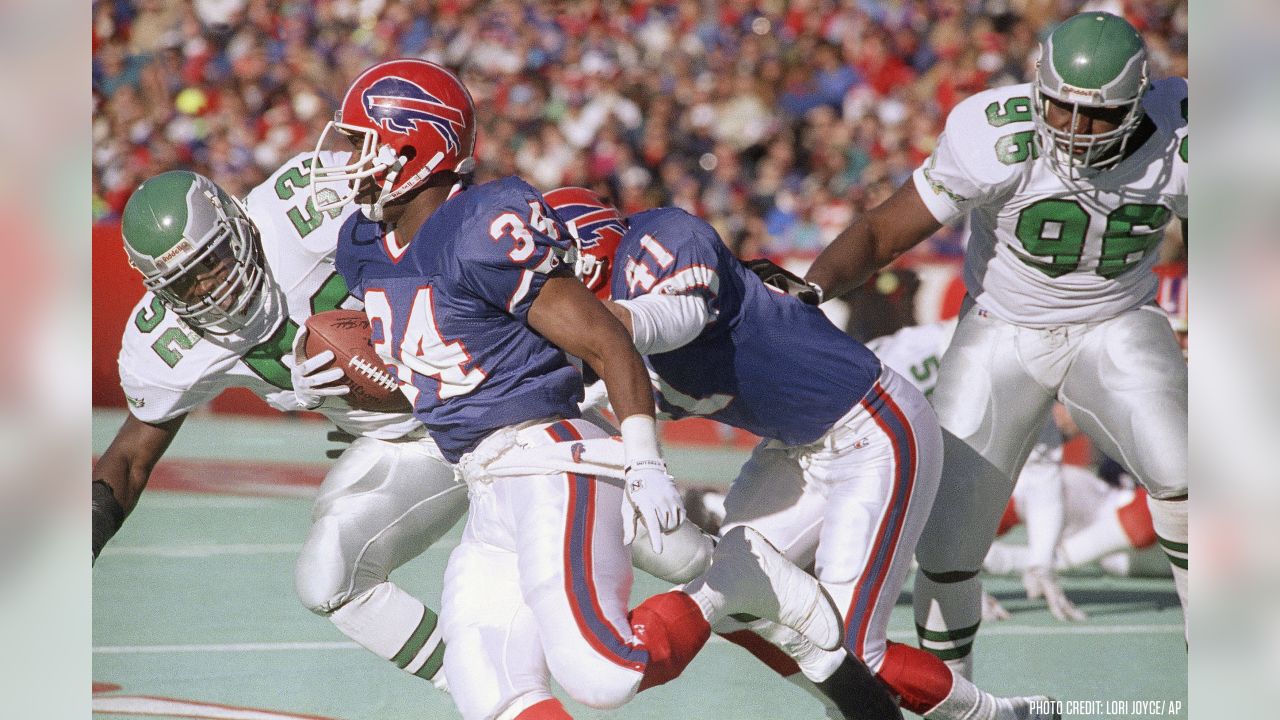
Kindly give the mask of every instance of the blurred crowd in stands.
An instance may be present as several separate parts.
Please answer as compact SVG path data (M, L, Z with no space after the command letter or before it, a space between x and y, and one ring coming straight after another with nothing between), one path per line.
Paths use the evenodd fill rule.
M517 173L544 191L562 184L589 184L612 193L627 212L657 205L676 204L711 221L734 250L744 256L816 253L863 210L883 200L930 152L948 111L964 98L987 87L1031 80L1038 40L1058 21L1084 9L1121 13L1145 34L1155 78L1187 74L1187 9L1185 0L1107 0L1085 3L1060 0L752 0L677 0L532 2L448 0L124 0L93 3L93 184L95 221L116 219L134 187L149 175L179 167L197 169L241 195L294 154L311 149L348 83L367 65L396 56L422 57L456 69L473 94L480 120L478 181ZM961 254L959 231L946 230L914 252L945 259Z

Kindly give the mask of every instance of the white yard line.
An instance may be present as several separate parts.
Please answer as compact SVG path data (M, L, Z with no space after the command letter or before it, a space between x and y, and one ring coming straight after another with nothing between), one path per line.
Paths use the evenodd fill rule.
M172 546L108 546L103 554L142 557L205 557L225 555L292 554L298 553L302 545L298 543L287 543L283 544L231 544Z
M92 649L95 654L139 654L252 652L271 651L322 651L360 649L355 642L277 642L273 643L246 643L170 645L133 645L97 646ZM1162 624L1158 625L1096 625L1030 626L1002 625L982 630L981 635L1022 636L1075 635L1148 635L1183 634L1182 624ZM894 640L914 640L914 633L910 631L898 631L888 634ZM711 642L729 642L717 636L712 636Z
M998 624L985 626L979 632L979 636L999 635L1004 636L1094 635L1123 634L1132 635L1181 634L1185 631L1182 624L1142 625L1083 625L1023 626ZM896 640L917 639L914 631L889 632L891 638Z
M219 653L281 651L295 652L300 651L321 651L359 649L359 644L347 641L334 641L330 642L292 642L203 644L98 646L93 649L94 654L159 654L182 653Z

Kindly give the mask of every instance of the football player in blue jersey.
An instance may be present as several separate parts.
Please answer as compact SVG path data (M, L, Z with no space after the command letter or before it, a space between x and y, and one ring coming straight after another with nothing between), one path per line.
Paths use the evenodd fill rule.
M840 620L820 586L749 529L720 541L709 570L679 591L661 593L627 613L631 576L628 542L642 522L656 551L682 519L684 509L658 448L652 397L645 368L624 327L585 289L561 260L571 242L536 190L515 176L468 187L475 136L474 108L468 91L452 73L430 62L404 59L376 64L356 78L318 143L343 135L356 149L349 165L315 169L312 185L317 211L356 201L363 207L342 228L336 265L370 317L373 343L448 461L458 465L472 504L462 541L447 563L441 618L447 650L443 664L451 692L464 718L568 718L550 691L550 675L576 700L593 707L617 707L642 690L675 678L709 637L709 627L729 612L759 615L789 625L822 647L839 645ZM622 426L619 440L580 418L581 377L564 353L582 358L606 383ZM353 181L354 190L334 196L319 191Z
M904 708L930 718L1030 718L1039 698L997 698L981 690L926 651L887 641L887 624L911 563L912 553L931 508L941 472L942 437L936 418L923 395L862 345L833 326L818 309L766 284L735 258L709 224L677 208L659 208L623 218L600 198L584 188L563 188L547 193L546 200L576 238L580 252L598 260L577 263L581 271L605 258L611 263L609 308L627 328L653 372L659 410L671 417L704 416L764 437L729 490L722 534L749 525L800 566L813 561L816 574L844 616L843 651L832 652L784 641L809 680L822 684L857 655L900 697Z

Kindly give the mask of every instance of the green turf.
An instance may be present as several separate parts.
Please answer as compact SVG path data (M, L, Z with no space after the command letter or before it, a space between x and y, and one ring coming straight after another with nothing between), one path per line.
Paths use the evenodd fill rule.
M101 557L94 571L94 680L123 687L100 696L147 695L352 720L383 720L457 717L449 698L350 643L327 621L304 610L293 597L292 565L309 521L309 501L301 499L224 497L154 491L146 493L136 511ZM1055 623L1042 605L1024 600L1017 580L997 578L986 583L1014 615L1012 620L985 626L979 640L976 680L998 693L1046 692L1070 700L1186 700L1186 661L1176 597L1169 579L1065 578L1066 590L1092 617L1083 625ZM622 710L606 713L568 704L575 718L656 718L753 720L822 717L820 705L799 689L777 678L736 647L713 640L678 681L645 693ZM190 422L170 454L216 458L216 448L244 460L235 438L250 438L264 460L308 461L301 453L322 454L324 443L293 438L324 434L320 425L276 425L278 446L266 453L260 425L212 423L197 418ZM442 566L460 531L457 527L446 539L393 576L403 587L438 607ZM671 464L677 475L705 483L730 477L743 452L673 451ZM904 594L891 622L890 638L908 642L912 635L909 596ZM103 449L120 422L117 414L95 415L95 451ZM633 600L665 588L659 581L639 574ZM290 644L287 648L263 649L269 643ZM125 719L157 716L111 715Z

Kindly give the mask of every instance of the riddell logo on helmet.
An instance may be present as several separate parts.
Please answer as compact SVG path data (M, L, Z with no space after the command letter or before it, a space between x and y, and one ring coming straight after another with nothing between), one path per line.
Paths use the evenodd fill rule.
M455 152L460 148L459 130L463 128L465 119L461 111L448 105L416 84L400 77L386 77L372 84L362 95L362 105L369 118L388 131L406 135L419 128L419 122L426 122L445 140L448 151Z
M175 260L190 253L194 250L194 246L187 240L183 239L156 259L156 264L159 268L164 269Z
M1083 101L1096 102L1101 102L1103 98L1100 91L1091 89L1084 89L1064 84L1061 86L1061 92L1065 98Z

